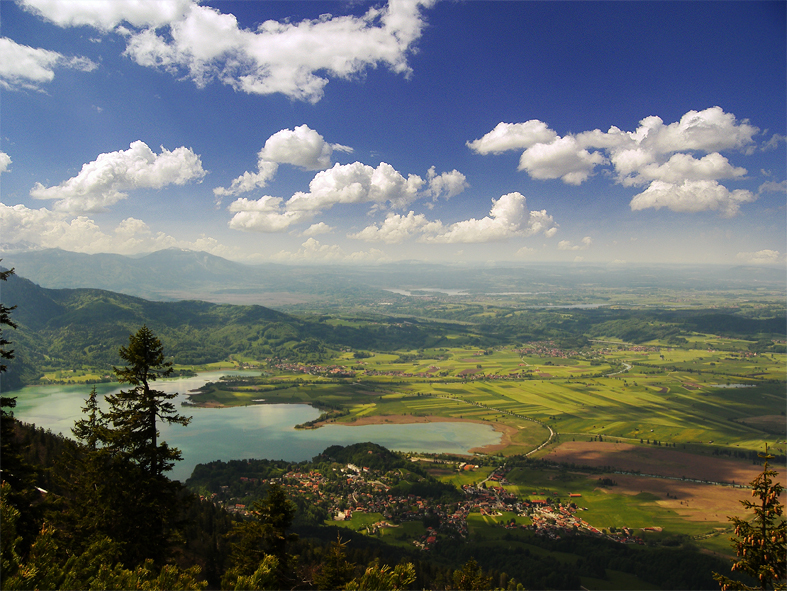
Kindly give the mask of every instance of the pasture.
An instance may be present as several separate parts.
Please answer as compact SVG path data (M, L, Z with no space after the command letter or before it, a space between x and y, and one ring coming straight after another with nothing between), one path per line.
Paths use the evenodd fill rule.
M577 511L577 516L598 529L606 529L628 527L638 536L660 538L679 535L689 536L699 546L727 555L734 553L728 542L731 529L726 516L736 515L742 517L746 514L738 500L750 497L746 489L610 473L584 473L578 470L545 469L535 466L515 468L506 476L511 485L503 487L525 500L551 498L562 503L573 502L585 510ZM645 533L640 530L647 527L662 528L661 532ZM610 479L615 485L601 484L600 479ZM573 493L582 497L569 497Z
M421 521L408 521L398 524L393 524L388 521L379 513L365 513L353 512L351 519L342 521L326 520L324 524L352 530L377 537L390 544L411 548L413 547L413 540L419 539L428 532ZM386 523L385 527L375 527L375 524Z

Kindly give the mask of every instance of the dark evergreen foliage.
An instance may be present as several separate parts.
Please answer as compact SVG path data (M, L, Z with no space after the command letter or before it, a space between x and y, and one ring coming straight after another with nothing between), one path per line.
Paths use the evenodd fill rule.
M785 487L773 478L779 474L769 467L768 461L775 458L768 453L767 446L765 452L761 456L765 461L763 472L751 482L752 496L756 497L757 501L742 500L741 504L754 515L750 520L733 517L729 519L735 526L735 538L732 538L738 558L734 563L731 570L749 575L758 583L758 587L752 587L740 581L715 573L714 577L720 584L722 591L765 589L787 589L787 521L784 516L784 506L779 499Z
M286 496L280 487L272 484L266 497L254 503L250 519L237 524L229 535L231 539L230 567L222 579L222 587L227 588L235 588L240 577L252 576L267 556L275 557L275 579L279 589L292 588L295 582L292 567L296 559L289 551L288 545L297 540L297 535L287 531L292 523L295 512L295 506Z
M128 347L120 347L119 356L129 365L113 369L120 383L127 383L135 387L106 397L110 407L105 419L112 426L106 430L106 445L112 453L121 455L136 464L151 478L157 478L170 469L182 456L177 448L171 448L164 442L158 442L158 425L162 423L187 425L191 419L177 413L171 400L178 395L153 389L152 381L172 375L172 362L165 360L162 344L147 326L143 326L137 333L130 336Z

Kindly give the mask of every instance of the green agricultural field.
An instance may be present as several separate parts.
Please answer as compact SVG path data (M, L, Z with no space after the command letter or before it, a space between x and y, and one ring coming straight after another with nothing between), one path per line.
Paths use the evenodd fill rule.
M529 517L520 516L512 512L504 512L500 515L484 515L473 512L468 515L467 523L471 535L481 535L486 538L493 537L503 538L507 530L503 526L508 524L513 520L517 526L525 526L533 523Z
M350 520L340 521L326 520L325 524L360 532L383 539L386 543L411 548L413 547L412 541L426 534L426 529L421 521L412 521L377 529L372 534L371 529L376 523L385 522L390 523L379 513L362 513L354 512Z
M421 521L411 521L402 523L395 527L383 528L379 529L379 537L387 543L412 548L413 546L412 541L420 538L428 532Z
M720 543L718 532L729 529L729 522L708 520L698 521L687 520L673 511L658 504L665 497L646 492L635 494L620 494L615 492L615 487L601 487L597 481L599 476L562 471L533 468L515 468L506 476L511 485L503 487L526 500L550 498L563 503L572 502L587 510L578 511L577 516L598 529L629 527L635 530L650 527L659 527L664 530L657 535L661 537L680 535L690 536L697 545L727 555L731 553L729 544ZM651 479L642 478L645 488ZM570 493L581 494L581 497L569 497ZM645 535L639 530L636 535Z
M345 415L336 420L350 422L382 415L427 416L486 421L516 429L503 454L527 453L548 439L548 430L525 417L551 426L564 441L599 436L622 441L657 440L667 445L711 445L760 451L766 442L780 450L779 416L784 410L784 371L787 355L776 353L754 355L746 349L689 349L596 345L592 359L579 355L572 358L521 356L516 347L481 350L468 347L378 354L358 360L345 351L329 363L354 369L355 377L340 379L275 370L275 376L232 386L217 383L192 398L192 402L231 405L249 404L264 398L266 403L308 403L323 408L344 409ZM728 345L744 345L742 341L728 341Z
M465 485L474 484L483 481L491 474L494 469L492 466L480 466L479 468L465 471L465 470L458 471L454 474L440 476L439 480L443 482L451 484L458 487Z
M381 513L371 513L353 512L351 519L342 521L326 520L326 524L348 529L355 531L360 531L365 530L374 524L385 520Z
M44 382L77 383L96 382L102 380L106 375L115 376L110 372L104 372L94 369L75 369L73 370L61 370L46 372L41 379Z

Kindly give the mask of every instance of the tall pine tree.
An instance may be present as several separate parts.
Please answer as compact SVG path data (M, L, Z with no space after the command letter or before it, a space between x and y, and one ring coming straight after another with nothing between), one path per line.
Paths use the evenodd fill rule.
M92 423L88 421L86 433L78 434L89 446L92 436L103 443L101 452L109 454L111 461L106 465L115 472L117 498L124 499L122 531L113 534L113 539L123 543L126 559L135 564L148 557L163 562L177 537L179 506L178 496L182 486L164 476L181 457L180 451L160 439L159 427L161 423L188 425L191 419L177 413L171 400L178 395L153 388L153 381L172 375L172 363L166 361L161 342L146 325L134 334L130 335L128 346L120 348L119 355L127 366L113 369L120 383L130 384L132 388L107 396L108 410ZM116 468L126 464L125 474L117 474Z
M121 453L138 465L151 477L157 477L172 469L175 461L182 459L178 448L171 448L164 442L159 442L158 422L187 425L191 419L177 413L171 400L178 395L154 389L151 383L160 378L168 377L173 373L172 362L165 361L163 347L160 341L146 325L133 334L129 338L129 345L119 349L119 356L127 363L126 367L113 368L119 381L134 386L129 390L121 390L118 394L107 396L110 407L107 417L112 426L110 433L109 446L113 451Z
M126 509L135 505L134 476L140 476L140 469L121 457L113 454L105 446L108 439L108 426L105 414L101 411L95 385L82 408L84 418L75 422L72 432L77 440L77 445L65 453L58 470L68 510L58 513L55 521L61 537L67 540L72 551L84 551L92 544L105 538L111 539L123 551L130 545L132 551L121 552L121 556L134 556L136 516Z
M2 480L8 481L13 489L18 491L20 487L20 474L18 474L21 461L21 457L14 445L13 409L16 405L16 397L0 396L0 443L2 447L0 453L0 468L2 475ZM3 389L3 374L8 370L5 362L14 358L14 351L8 347L11 343L3 333L4 327L16 328L16 324L11 319L11 313L16 306L10 307L0 303L0 393ZM0 281L6 281L15 271L12 269L0 271Z

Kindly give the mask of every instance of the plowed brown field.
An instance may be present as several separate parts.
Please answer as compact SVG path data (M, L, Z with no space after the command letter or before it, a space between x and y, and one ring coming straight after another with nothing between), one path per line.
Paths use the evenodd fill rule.
M650 446L605 442L564 442L543 458L548 460L597 467L609 466L624 471L640 471L641 473L692 479L741 484L747 484L762 471L762 467L745 460L738 460L693 454L674 449L667 449ZM783 470L777 478L784 484L785 475Z

